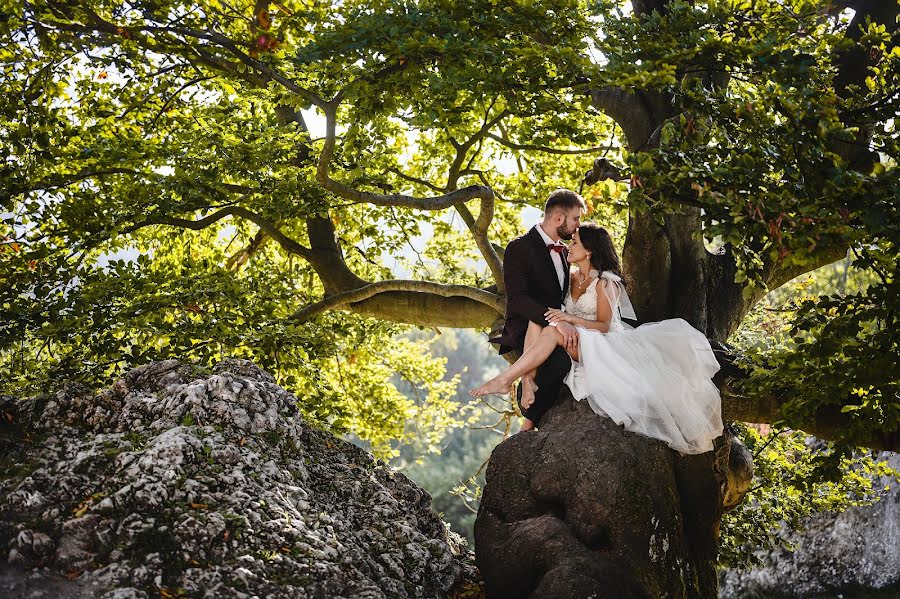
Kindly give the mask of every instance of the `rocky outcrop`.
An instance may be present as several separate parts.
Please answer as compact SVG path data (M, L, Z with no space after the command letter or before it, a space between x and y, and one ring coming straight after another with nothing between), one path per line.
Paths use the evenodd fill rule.
M51 596L160 597L444 597L476 576L471 562L431 507L429 494L361 449L305 424L298 414L295 398L277 385L269 374L244 361L226 361L204 375L175 360L135 369L99 395L70 387L48 398L19 401L1 398L3 468L0 472L0 544L8 560L0 575L0 596L25 595L25 590L53 589Z
M794 598L830 596L861 591L870 593L883 592L885 597L900 597L900 486L890 477L884 477L875 487L891 486L890 491L874 504L849 509L839 514L822 514L806 519L803 532L784 532L785 539L795 549L791 551L781 548L756 553L762 564L746 571L730 570L723 573L720 597L730 599L789 596ZM900 469L900 455L886 452L879 457L886 460L891 468Z
M585 597L622 599L636 597L702 598L716 597L716 540L722 511L740 501L752 478L752 460L746 448L729 433L718 439L716 452L682 458L662 442L629 433L606 418L597 417L585 403L574 401L565 386L560 401L542 418L540 430L517 434L497 446L490 458L483 495L475 526L476 558L489 597L530 597L543 599Z

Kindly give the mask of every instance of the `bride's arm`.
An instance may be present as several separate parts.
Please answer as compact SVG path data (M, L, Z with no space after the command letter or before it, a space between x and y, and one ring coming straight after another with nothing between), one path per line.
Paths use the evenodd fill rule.
M590 320L579 317L575 315L552 309L546 312L545 317L551 324L559 322L568 322L574 325L589 329L597 330L604 333L608 332L612 316L612 308L605 292L597 292L597 320ZM597 284L607 285L606 279L602 279Z

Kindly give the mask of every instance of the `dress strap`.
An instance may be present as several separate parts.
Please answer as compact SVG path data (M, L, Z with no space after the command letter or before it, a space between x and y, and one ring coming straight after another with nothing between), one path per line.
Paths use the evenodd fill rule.
M619 312L620 317L635 320L637 319L633 306L628 296L623 282L620 276L610 271L605 271L599 276L613 284L604 287L611 305L616 306Z

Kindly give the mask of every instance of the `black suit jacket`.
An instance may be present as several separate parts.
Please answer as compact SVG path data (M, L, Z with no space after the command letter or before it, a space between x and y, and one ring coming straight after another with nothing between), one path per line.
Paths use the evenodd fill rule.
M514 349L522 350L529 320L546 327L548 324L544 317L547 308L560 308L568 288L569 276L563 276L563 287L560 289L559 280L551 256L544 240L536 229L532 228L528 233L511 241L505 250L503 267L506 292L506 322L501 336L490 341L500 343L500 354L505 353ZM568 270L567 251L561 254L565 274Z

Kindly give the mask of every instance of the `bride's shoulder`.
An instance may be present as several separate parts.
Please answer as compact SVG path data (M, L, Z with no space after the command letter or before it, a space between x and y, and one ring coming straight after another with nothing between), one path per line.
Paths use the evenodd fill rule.
M600 275L600 278L611 281L616 282L621 280L620 276L613 272L608 270L604 270Z

